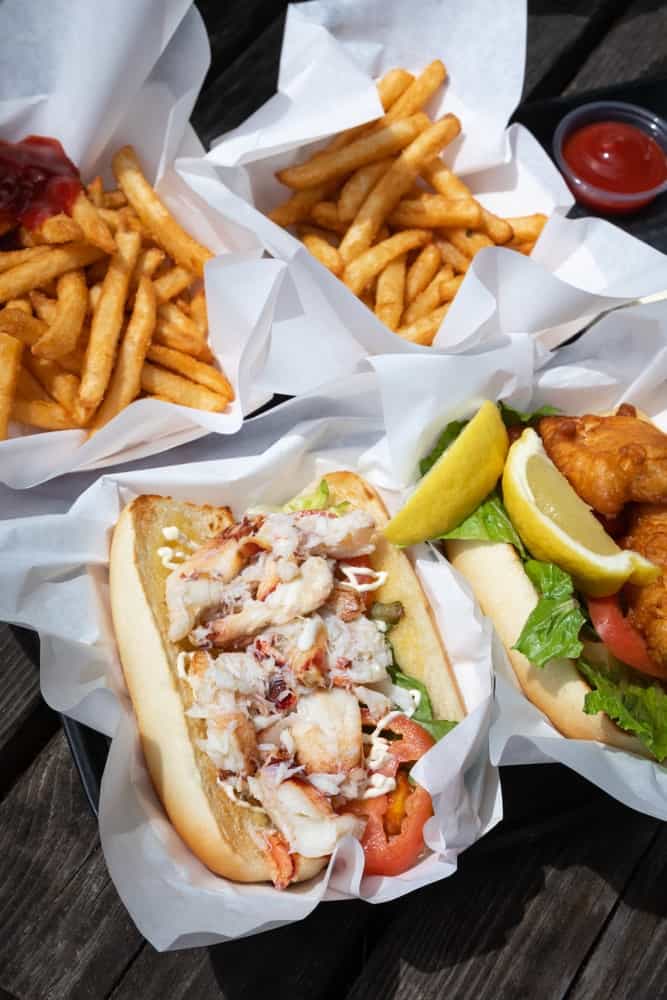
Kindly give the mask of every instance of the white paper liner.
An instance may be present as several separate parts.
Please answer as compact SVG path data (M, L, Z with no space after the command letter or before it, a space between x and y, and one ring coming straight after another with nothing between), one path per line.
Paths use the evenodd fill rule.
M188 0L150 0L139 5L131 0L120 0L104 10L104 45L100 46L99 9L85 0L45 4L35 0L7 0L0 9L0 65L5 65L5 99L0 104L0 124L4 138L15 141L30 133L56 136L87 180L99 170L111 184L110 162L113 152L125 143L133 143L147 174L178 220L217 254L225 254L207 264L205 277L212 349L236 390L237 399L224 413L214 414L150 400L136 401L89 441L83 431L41 432L17 425L11 427L12 439L0 443L0 480L16 488L28 487L75 469L96 468L153 454L212 432L235 434L245 414L270 399L271 391L257 385L269 348L272 314L284 272L282 263L258 260L262 252L258 239L242 226L223 218L187 186L171 165L177 155L200 157L204 151L187 123L210 60L208 40L200 15Z
M94 482L65 513L0 522L0 618L39 629L42 645L41 689L51 706L114 737L103 781L100 811L101 838L112 879L137 926L155 947L162 949L202 945L263 930L304 917L320 900L360 897L379 903L454 873L458 854L499 821L502 811L497 773L488 763L488 729L492 709L491 630L478 614L471 596L447 563L425 547L415 553L416 569L431 600L469 715L419 763L419 779L434 795L435 815L424 831L432 851L409 872L394 878L362 878L363 856L359 844L352 839L342 842L325 875L282 893L269 886L238 886L212 875L185 847L165 817L148 778L113 639L108 599L107 559L110 530L123 504L139 493L162 493L197 502L229 503L238 514L251 502L282 502L314 478L335 468L360 468L371 479L386 486L391 474L381 471L381 408L374 375L367 373L324 388L314 397L297 400L249 422L230 443L237 457L223 459L220 438L210 437L206 443L209 461L106 475ZM391 509L401 502L396 489L383 493ZM43 487L44 503L49 506L49 488Z
M521 125L505 126L521 95L525 55L526 10L523 2L478 0L467 3L420 2L418 17L411 5L389 0L357 4L351 0L318 0L288 8L277 94L235 130L220 138L203 161L179 160L178 169L196 191L227 218L254 231L270 254L289 263L289 309L277 317L265 375L277 392L296 393L353 370L367 354L396 353L414 355L487 346L503 334L530 332L549 348L564 340L603 310L665 289L665 257L601 219L565 220L573 199L559 172L537 141ZM400 64L417 73L436 56L449 68L447 84L428 109L435 114L451 110L460 116L464 132L444 153L486 207L504 216L543 212L551 217L530 259L511 251L491 247L476 257L431 348L407 343L392 333L292 236L264 216L290 192L275 180L275 171L300 160L321 146L323 137L377 116L380 109L371 79ZM297 344L301 364L295 367L285 362L287 344Z
M667 301L629 307L604 317L574 344L559 349L532 375L527 357L520 361L528 337L515 337L509 347L476 358L434 356L426 366L422 358L377 358L372 361L380 381L387 433L386 448L396 481L408 486L416 480L418 460L433 446L440 430L451 420L471 416L483 398L504 399L517 408L527 411L545 404L557 405L565 414L607 412L625 401L636 405L667 432ZM491 759L500 765L530 763L542 760L561 761L628 806L661 819L667 819L667 766L594 742L565 739L536 707L521 693L500 641L496 641L493 655L497 676L495 712L491 732Z

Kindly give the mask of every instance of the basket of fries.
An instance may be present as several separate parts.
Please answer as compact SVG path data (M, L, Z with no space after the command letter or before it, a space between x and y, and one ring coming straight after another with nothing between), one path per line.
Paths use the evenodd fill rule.
M275 261L261 261L259 241L246 231L227 223L192 191L173 168L178 150L203 152L186 120L206 70L209 42L195 8L173 20L170 47L187 60L187 75L173 70L165 38L154 38L144 52L143 70L128 82L117 50L108 55L108 76L102 86L85 51L60 88L40 103L27 98L21 115L15 116L16 101L0 102L3 190L0 202L0 479L19 489L70 471L136 459L213 432L234 433L241 425L244 413L271 398L254 380L265 358L273 305L285 267ZM62 39L45 40L45 58L63 74L68 48ZM72 26L83 30L91 13L84 3L72 5ZM119 30L131 14L130 5L119 4L113 19ZM156 110L155 74L167 83ZM159 4L148 4L139 17L157 17ZM90 77L91 92L84 101L80 82ZM87 112L89 99L102 116L94 121ZM244 259L229 251L246 250Z

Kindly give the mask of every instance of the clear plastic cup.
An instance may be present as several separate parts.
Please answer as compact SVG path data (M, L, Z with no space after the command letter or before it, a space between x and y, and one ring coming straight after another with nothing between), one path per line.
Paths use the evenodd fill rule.
M649 204L659 194L667 190L667 178L657 185L644 190L630 193L619 193L594 185L577 174L563 156L563 147L566 140L571 134L587 125L598 122L618 122L636 127L653 139L667 157L667 123L658 115L639 106L617 101L601 101L588 103L573 110L563 117L554 133L553 147L556 163L578 202L593 208L597 211L608 214L631 213Z

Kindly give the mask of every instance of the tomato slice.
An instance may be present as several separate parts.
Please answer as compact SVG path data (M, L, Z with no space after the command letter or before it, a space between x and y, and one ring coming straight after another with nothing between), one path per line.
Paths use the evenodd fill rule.
M423 831L424 824L433 813L431 797L422 787L416 786L405 801L405 814L402 820L400 833L394 836L388 836L384 827L384 816L389 806L389 795L384 795L368 800L357 800L347 805L346 810L367 818L366 827L361 842L365 857L364 873L370 875L399 875L414 866L424 846Z
M396 791L370 799L359 799L347 804L344 810L366 818L366 827L361 842L365 855L365 875L398 875L412 867L416 862L424 846L423 829L425 822L433 813L431 797L427 791L418 785L406 792L407 778L399 773ZM390 741L388 747L392 758L388 765L380 769L381 773L395 775L400 764L416 761L433 746L435 741L425 729L404 715L400 715L389 721L385 728L401 738ZM393 835L386 830L395 830L400 822L400 831Z
M656 677L667 677L667 670L651 659L644 639L639 631L622 612L618 593L607 597L588 598L588 608L592 623L599 637L617 659L643 673Z

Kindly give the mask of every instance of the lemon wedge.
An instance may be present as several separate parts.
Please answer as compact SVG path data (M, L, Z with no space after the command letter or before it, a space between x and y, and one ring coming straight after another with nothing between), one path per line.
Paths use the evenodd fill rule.
M502 472L509 445L508 435L497 406L486 400L475 415L423 478L404 506L389 522L384 530L385 537L394 544L404 546L424 541L452 530L474 511L495 486Z
M586 503L581 499L545 452L539 435L529 427L509 450L503 476L503 499L510 518L526 546L536 559L554 563L571 574L580 590L590 596L605 596L615 593L626 582L645 584L653 581L660 573L659 568L634 551L621 549L605 531Z

